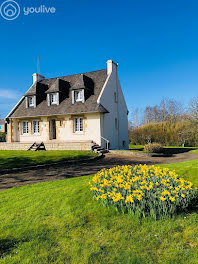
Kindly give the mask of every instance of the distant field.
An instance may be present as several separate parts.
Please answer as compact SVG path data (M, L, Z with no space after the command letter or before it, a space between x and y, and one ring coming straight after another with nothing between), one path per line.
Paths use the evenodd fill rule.
M95 153L86 151L31 151L16 151L0 150L0 169L5 169L22 167L49 163L74 159L74 160L87 158L97 156Z

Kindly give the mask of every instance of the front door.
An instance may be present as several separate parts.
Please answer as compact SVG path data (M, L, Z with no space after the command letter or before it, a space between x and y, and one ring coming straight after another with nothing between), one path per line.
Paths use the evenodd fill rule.
M50 120L50 140L56 139L56 120L54 119L52 120Z

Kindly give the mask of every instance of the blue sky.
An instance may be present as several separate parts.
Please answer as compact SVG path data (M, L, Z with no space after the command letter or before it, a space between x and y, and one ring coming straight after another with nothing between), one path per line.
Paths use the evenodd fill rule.
M0 16L0 31L1 35L0 48L0 113L3 118L17 102L32 83L32 75L37 69L36 56L42 56L40 63L41 73L47 77L54 77L106 68L107 59L112 59L119 62L119 76L130 112L136 107L143 108L147 105L155 105L164 97L170 97L181 101L185 106L191 98L198 95L198 18L197 14L198 8L198 1L172 1L168 0L156 1L141 0L119 1L82 1L78 0L68 1L18 0L21 10L19 17L12 21L7 21ZM23 7L38 7L42 5L56 8L56 12L52 14L32 14L25 16L23 12Z

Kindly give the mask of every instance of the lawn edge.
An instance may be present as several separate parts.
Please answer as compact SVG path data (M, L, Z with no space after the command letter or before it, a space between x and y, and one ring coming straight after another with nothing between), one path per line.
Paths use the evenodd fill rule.
M30 170L35 170L45 168L54 167L62 165L69 165L78 164L82 163L86 161L86 162L90 162L98 160L105 157L103 153L99 153L99 155L95 157L92 157L88 159L85 158L77 160L64 160L57 162L48 163L35 165L23 167L17 168L6 169L0 170L0 174L7 174L15 172L20 172Z

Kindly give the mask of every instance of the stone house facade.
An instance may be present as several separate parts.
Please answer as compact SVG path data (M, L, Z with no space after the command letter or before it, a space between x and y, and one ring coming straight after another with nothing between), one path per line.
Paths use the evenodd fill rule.
M111 60L107 61L107 69L61 77L48 79L38 74L33 74L33 84L17 104L11 111L6 118L7 122L7 142L10 144L16 143L31 144L35 142L43 142L47 144L55 143L61 145L63 142L66 150L70 145L69 149L85 149L89 149L93 143L107 148L107 144L110 149L128 149L128 111L118 77L118 65Z

